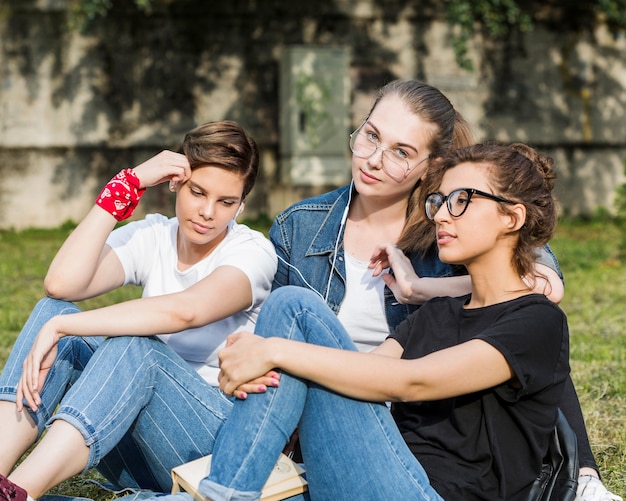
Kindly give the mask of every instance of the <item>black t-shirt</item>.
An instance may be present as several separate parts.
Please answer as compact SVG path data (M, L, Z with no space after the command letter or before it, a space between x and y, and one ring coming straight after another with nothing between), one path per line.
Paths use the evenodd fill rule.
M468 298L436 298L428 302L401 324L392 336L404 347L403 359L413 359L473 339L481 339L498 349L507 360L517 379L517 384L506 383L484 391L437 401L393 403L392 413L406 442L426 471L434 488L447 500L469 499L506 500L525 499L534 479L538 476L550 433L555 426L557 410L565 381L569 373L569 339L566 317L559 307L541 295L531 294L507 302L476 309L463 309Z

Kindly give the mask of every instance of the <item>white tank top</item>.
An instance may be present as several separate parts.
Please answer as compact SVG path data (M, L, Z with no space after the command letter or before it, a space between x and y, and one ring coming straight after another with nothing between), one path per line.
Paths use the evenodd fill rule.
M346 284L346 293L340 308L338 318L360 351L370 351L384 341L389 334L389 329L386 319L384 307L384 282L381 275L377 277L372 276L373 270L368 268L368 263L360 261L345 252Z

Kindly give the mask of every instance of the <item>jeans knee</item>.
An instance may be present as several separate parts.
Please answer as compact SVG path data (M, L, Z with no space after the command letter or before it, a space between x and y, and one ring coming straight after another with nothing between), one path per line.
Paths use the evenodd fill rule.
M306 306L317 303L324 304L318 294L311 290L299 286L287 285L274 290L264 304L262 310L269 306L279 311L284 311L299 310L304 306Z
M123 360L134 366L142 366L147 367L157 364L153 355L155 347L160 347L165 345L155 337L133 336L120 336L106 338L99 347L94 355L98 363L105 367L107 364L116 365L119 360Z
M147 347L154 341L154 337L132 336L128 336L122 336L110 337L106 339L103 345L110 349L116 348L124 351L133 350L141 350L144 354L147 350Z
M63 314L79 312L81 310L74 303L53 298L47 296L39 299L33 310L33 314L45 313L50 317Z
M42 326L53 317L60 315L76 313L81 311L80 308L73 303L48 297L44 297L39 300L33 309L27 321L22 330L22 333L32 331L37 331L33 333L36 335Z

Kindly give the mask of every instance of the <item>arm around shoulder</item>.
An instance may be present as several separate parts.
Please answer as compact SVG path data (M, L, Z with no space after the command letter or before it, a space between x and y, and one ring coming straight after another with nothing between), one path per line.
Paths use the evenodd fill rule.
M563 275L555 255L550 246L547 244L537 249L536 254L535 273L534 282L529 282L532 286L534 291L544 295L553 302L557 304L561 301L564 295L564 282Z

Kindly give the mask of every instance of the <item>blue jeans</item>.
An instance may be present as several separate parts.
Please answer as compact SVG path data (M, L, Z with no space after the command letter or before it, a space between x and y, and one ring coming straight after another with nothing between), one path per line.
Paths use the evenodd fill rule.
M95 467L117 488L141 488L164 492L171 491L171 468L211 453L218 431L231 412L232 402L217 388L210 386L180 357L157 338L132 336L111 338L71 337L61 338L57 357L41 391L42 404L36 412L30 412L41 433L55 419L65 420L79 430L90 449L87 469ZM0 377L0 399L15 402L17 386L22 369L22 363L42 325L54 315L79 312L78 308L71 303L45 298L38 303L17 339Z
M431 486L424 470L405 443L386 405L355 400L342 396L310 382L282 373L279 388L270 388L265 394L252 394L244 401L237 401L227 423L221 430L215 445L210 475L200 482L200 492L214 500L239 500L258 499L262 488L279 454L297 425L311 499L354 500L438 500L442 499ZM285 286L274 291L264 305L257 322L257 333L266 337L277 336L335 348L356 350L347 333L334 314L315 293L301 287Z

